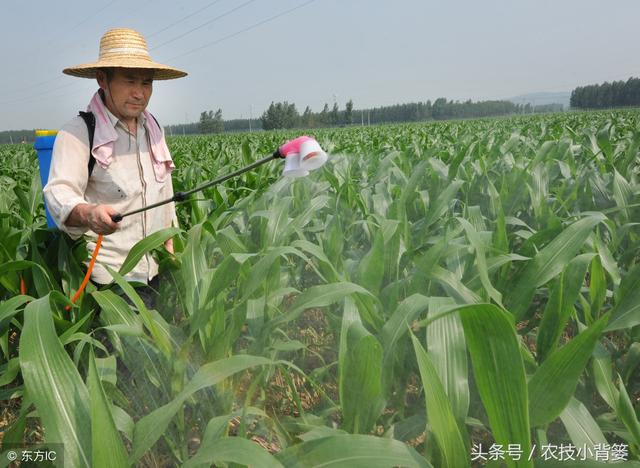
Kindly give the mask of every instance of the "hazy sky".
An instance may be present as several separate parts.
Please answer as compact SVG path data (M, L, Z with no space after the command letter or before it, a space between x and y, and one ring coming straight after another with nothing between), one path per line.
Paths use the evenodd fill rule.
M188 78L156 82L149 108L163 125L197 120L203 110L222 108L224 118L259 117L271 101L293 101L301 113L308 104L315 112L337 101L341 109L350 98L356 109L404 102L433 100L439 97L464 100L499 99L537 91L571 91L575 86L640 76L639 2L635 0L516 0L453 1L405 0L196 0L179 2L175 0L115 0L50 2L7 0L0 2L0 38L2 61L0 80L0 129L58 128L86 106L97 85L94 81L62 75L62 68L97 60L100 35L112 27L132 27L147 38L153 59L188 71Z

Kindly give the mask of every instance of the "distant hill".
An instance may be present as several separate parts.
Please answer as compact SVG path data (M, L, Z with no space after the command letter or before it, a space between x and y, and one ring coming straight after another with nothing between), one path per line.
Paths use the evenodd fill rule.
M534 93L530 93L508 98L507 100L516 104L525 104L529 103L533 106L537 106L557 103L563 105L565 109L569 109L571 92L538 92Z

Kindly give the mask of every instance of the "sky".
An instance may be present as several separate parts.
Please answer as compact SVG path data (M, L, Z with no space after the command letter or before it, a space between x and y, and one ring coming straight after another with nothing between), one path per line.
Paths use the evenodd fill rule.
M301 114L308 104L315 113L337 101L340 108L351 98L355 109L445 98L457 100L505 99L525 93L570 91L577 86L640 76L640 44L637 33L640 4L637 0L485 0L481 1L381 0L98 0L92 2L72 0L56 2L4 0L0 3L0 130L58 128L86 107L97 86L96 81L62 75L62 68L97 60L100 36L109 29L120 26L136 29L146 37L152 59L189 72L187 78L155 82L149 109L163 125L198 121L201 111L222 109L224 119L259 117L273 100L293 102Z

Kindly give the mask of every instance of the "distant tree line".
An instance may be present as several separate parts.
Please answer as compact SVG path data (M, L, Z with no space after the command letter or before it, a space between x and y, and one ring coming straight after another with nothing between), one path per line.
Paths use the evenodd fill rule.
M561 104L553 104L537 106L515 104L509 101L485 101L473 102L469 100L462 102L439 98L434 101L408 103L364 109L354 109L354 102L350 99L341 110L335 101L331 108L326 102L320 112L313 112L308 105L301 115L292 102L272 102L260 118L223 120L222 109L202 111L198 122L163 126L166 135L185 135L286 128L312 128L402 122L488 117L515 114L546 112L558 112L563 110ZM34 142L34 130L21 130L0 132L0 143Z
M631 77L626 82L622 81L606 82L602 84L596 84L579 87L573 90L570 99L570 106L573 108L589 108L594 109L627 106L640 106L640 78L635 78Z
M298 114L294 104L284 103L272 103L262 116L262 127L266 130L278 128L310 128L359 124L372 124L398 122L408 122L465 118L476 118L523 113L550 112L559 112L563 110L561 103L542 106L521 105L506 101L487 101L473 102L469 100L464 102L450 101L444 98L438 98L432 103L431 101L410 103L356 110L354 109L352 99L347 102L344 109L340 110L336 102L330 110L326 102L321 112L313 113L308 105L302 115Z

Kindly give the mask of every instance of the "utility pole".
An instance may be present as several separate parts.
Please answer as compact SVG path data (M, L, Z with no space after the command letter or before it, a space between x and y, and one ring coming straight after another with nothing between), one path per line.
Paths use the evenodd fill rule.
M370 126L370 108L368 111L368 126Z
M249 131L252 132L252 105L250 105L250 112L249 127Z

